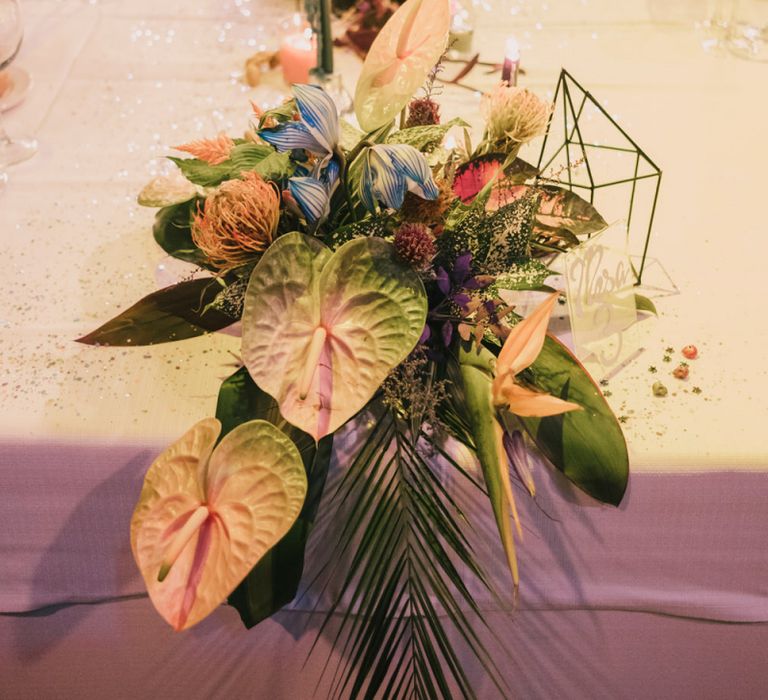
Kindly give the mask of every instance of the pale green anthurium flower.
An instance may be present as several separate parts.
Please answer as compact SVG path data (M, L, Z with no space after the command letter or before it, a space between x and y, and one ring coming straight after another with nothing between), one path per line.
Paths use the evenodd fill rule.
M427 302L425 290L417 273L396 260L393 245L379 238L357 238L333 252L314 237L292 232L277 239L254 268L247 290L242 320L242 358L255 384L275 398L285 419L317 440L335 431L368 403L390 371L410 353L420 338L426 320Z
M131 523L131 548L152 602L164 619L177 631L191 627L220 605L264 555L288 532L300 513L307 491L306 473L299 451L287 435L268 422L254 419L231 430L214 448L221 431L220 421L210 418L199 422L161 454L149 468Z
M407 0L393 15L378 34L367 55L356 90L354 102L356 115L361 128L367 132L372 132L395 118L412 98L414 93L425 81L444 51L448 40L451 17L450 0Z

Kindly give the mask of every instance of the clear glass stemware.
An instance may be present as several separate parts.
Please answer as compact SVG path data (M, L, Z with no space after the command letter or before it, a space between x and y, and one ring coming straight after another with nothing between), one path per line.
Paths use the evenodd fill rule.
M23 36L23 25L18 0L0 0L0 72L6 69L16 57L19 51ZM13 139L6 132L2 123L2 117L0 113L0 167L7 166L30 158L37 150L37 141L32 138L20 137Z

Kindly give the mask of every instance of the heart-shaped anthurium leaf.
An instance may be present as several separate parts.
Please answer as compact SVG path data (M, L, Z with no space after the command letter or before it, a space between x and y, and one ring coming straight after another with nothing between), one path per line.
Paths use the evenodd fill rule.
M255 383L275 398L285 419L317 439L332 433L367 404L389 372L411 352L424 328L428 301L419 275L396 260L392 244L377 238L357 238L343 245L334 254L316 239L292 232L278 239L265 253L253 271L246 294L243 314L242 357Z
M131 521L131 544L133 553L154 606L175 630L185 629L199 622L221 604L261 558L287 533L300 513L307 492L307 479L302 459L294 443L281 431L266 421L255 420L244 423L233 430L214 448L222 427L218 420L211 418L199 422L158 457L147 472L140 497Z

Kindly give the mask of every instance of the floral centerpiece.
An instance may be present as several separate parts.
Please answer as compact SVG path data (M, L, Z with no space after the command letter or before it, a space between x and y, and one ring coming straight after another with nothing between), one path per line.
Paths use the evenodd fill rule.
M443 122L428 87L448 41L449 0L407 0L381 31L368 54L355 96L358 127L341 120L330 97L318 86L295 84L291 101L264 113L258 109L245 139L220 136L179 146L192 158L174 159L182 177L154 179L139 195L141 204L159 207L153 237L166 252L212 273L154 292L80 341L104 345L138 345L181 340L241 324L243 366L221 384L215 416L203 419L163 452L150 467L131 524L131 546L153 605L176 631L189 628L228 600L249 628L292 601L300 585L307 539L319 510L344 502L346 522L337 541L319 544L312 557L352 561L331 613L343 603L357 614L343 616L339 636L349 660L341 687L353 694L427 697L474 694L444 627L453 627L496 679L493 663L464 611L477 609L465 577L488 581L465 535L466 519L432 466L438 457L461 479L473 480L495 518L513 590L519 585L515 541L521 531L511 481L517 479L534 494L528 454L535 449L583 490L602 501L618 505L626 487L629 460L620 428L596 385L566 347L546 331L560 294L547 286L548 260L606 224L592 206L565 188L537 185L537 170L517 156L522 144L546 132L552 106L525 89L500 85L484 99L486 130L476 147L460 119ZM342 429L355 432L355 452L335 456L344 475L335 500L322 497L336 436ZM515 290L541 290L541 304L523 319L507 301ZM483 479L478 483L456 455L459 446L477 456ZM464 129L463 145L447 149L443 142L449 129ZM425 84L426 96L412 97Z

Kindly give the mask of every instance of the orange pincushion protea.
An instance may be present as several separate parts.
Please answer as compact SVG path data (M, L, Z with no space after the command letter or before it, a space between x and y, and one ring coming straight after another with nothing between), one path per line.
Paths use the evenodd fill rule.
M278 189L273 183L265 181L254 172L244 172L241 179L235 179L224 182L217 190L206 199L203 209L195 217L192 229L193 241L210 259L215 266L222 270L232 269L251 261L255 255L266 250L272 242L279 218L280 197Z

